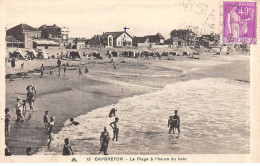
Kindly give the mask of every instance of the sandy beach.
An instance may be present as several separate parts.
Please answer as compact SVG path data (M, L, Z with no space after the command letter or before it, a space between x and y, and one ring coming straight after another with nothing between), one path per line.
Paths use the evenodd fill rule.
M14 70L8 63L6 69L6 105L11 111L11 139L5 142L12 153L18 155L25 155L25 149L30 145L34 154L54 154L61 155L64 139L68 137L76 154L82 155L91 154L98 154L99 146L99 137L105 125L109 132L112 137L112 130L109 124L114 119L106 118L111 108L116 107L118 111L120 133L118 142L110 141L108 154L173 154L177 153L208 154L249 153L250 134L249 119L250 59L249 55L222 55L202 54L199 59L191 59L184 57L171 57L171 61L165 57L160 60L133 59L120 57L113 58L118 69L114 69L109 59L104 55L107 50L102 51L103 60L95 60L84 57L79 61L68 61L62 60L62 64L70 62L65 75L62 69L59 77L56 66L57 59L53 59L26 61L17 61L17 66ZM24 123L16 123L15 106L16 97L26 98L26 86L32 83L37 87L37 97L34 108L36 112L27 112ZM56 117L54 133L54 140L50 150L45 147L48 137L43 130L43 115L46 110ZM181 135L169 135L167 125L168 117L174 114L174 109L178 109L181 120ZM77 68L84 69L87 64L90 73L78 77ZM77 126L70 126L68 121L70 117L81 123ZM39 70L42 63L46 66L44 76L40 77ZM27 70L27 75L25 79L18 75ZM25 63L25 69L21 72L20 63ZM49 69L54 70L54 76L49 75Z

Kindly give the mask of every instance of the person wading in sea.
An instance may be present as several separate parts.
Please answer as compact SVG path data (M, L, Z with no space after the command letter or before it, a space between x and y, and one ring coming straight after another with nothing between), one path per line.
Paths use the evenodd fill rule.
M45 111L45 115L43 117L44 127L44 131L46 131L47 133L48 129L49 121L49 117L48 112L50 111Z
M50 121L48 125L48 131L47 135L49 135L49 143L48 141L47 147L50 148L51 143L53 139L54 122L55 118L56 117L52 116L50 117Z
M71 147L70 140L67 138L66 137L64 141L65 143L63 149L63 155L74 155L73 151Z
M179 135L180 133L180 118L178 114L178 110L175 110L175 115L173 117L173 127L176 128L177 128ZM174 129L173 132L174 134Z
M112 108L110 111L109 116L109 118L114 117L116 117L116 113L117 109L116 108Z
M22 108L23 104L20 97L17 97L17 102L15 108L16 106L16 110L17 120L15 121L19 121L23 120Z
M119 120L119 119L120 118L116 117L114 122L110 123L110 125L113 129L113 136L112 140L114 141L115 138L117 142L118 141L119 127L118 129L117 124Z
M170 127L169 132L170 134L172 130L174 134L174 129L173 116L170 116L168 122L168 127Z
M106 128L107 127L104 127L104 131L102 133L101 131L100 142L101 147L99 151L100 154L103 150L104 154L104 155L108 155L107 150L108 150L108 146L110 138L109 133Z

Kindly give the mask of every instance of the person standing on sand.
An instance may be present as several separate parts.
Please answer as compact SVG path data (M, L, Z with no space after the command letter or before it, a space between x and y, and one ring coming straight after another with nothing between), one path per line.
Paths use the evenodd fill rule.
M44 73L43 69L41 69L41 77L42 77Z
M79 68L78 72L80 77L81 75L82 77L82 72L80 68Z
M24 63L22 63L21 66L20 70L23 70L24 68Z
M113 136L112 140L114 141L115 138L117 142L118 141L119 127L118 129L117 124L119 120L119 119L120 118L116 117L114 122L110 123L110 125L113 129Z
M86 65L85 72L87 74L89 72L88 67Z
M173 117L173 127L178 129L178 133L180 134L180 118L178 114L178 110L175 110L175 115ZM173 133L174 135L174 131L173 129Z
M58 58L57 63L59 69L61 65L61 60Z
M73 151L71 147L70 140L67 138L66 137L64 141L65 143L63 149L63 155L74 155Z
M51 143L53 139L53 134L54 136L53 132L54 128L54 122L55 118L56 117L52 116L50 117L50 121L48 125L48 130L47 135L49 135L49 141L47 145L48 148L50 148Z
M65 65L64 68L64 74L65 74L67 69L67 65Z
M48 131L49 117L48 112L50 111L45 111L45 115L43 117L44 127L45 125L44 131L48 132L46 131Z
M108 150L108 146L110 138L109 133L106 128L107 127L104 127L104 131L102 133L101 131L100 142L101 147L99 151L100 154L103 150L104 154L104 155L108 155L107 150Z
M44 72L45 68L43 63L41 66L41 70L43 70Z
M9 139L10 135L10 120L11 114L9 113L9 109L7 108L5 108L5 138L8 139Z
M16 67L15 66L15 60L16 59L12 58L11 63L12 68Z
M41 66L41 70L40 68L41 72L41 76L43 76L45 68L43 63Z

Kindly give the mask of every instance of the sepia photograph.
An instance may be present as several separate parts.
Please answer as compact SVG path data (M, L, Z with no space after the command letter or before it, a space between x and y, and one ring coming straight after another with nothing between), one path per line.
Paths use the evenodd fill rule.
M259 144L252 146L256 140L251 128L257 127L259 136L259 125L251 126L259 117L251 115L259 111L252 108L252 67L252 57L258 56L252 49L256 50L258 33L257 20L260 14L256 12L260 1L179 0L151 1L87 0L45 0L0 0L3 37L2 49L3 87L3 103L1 117L1 144L3 157L0 162L16 162L15 157L25 156L20 162L55 162L54 156L66 162L153 162L188 162L197 160L184 155L236 155L241 157L232 157L232 161L252 162L260 160L243 159L243 156L250 156L256 153L252 148L259 149ZM86 156L82 160L74 156ZM41 155L46 158L37 160Z

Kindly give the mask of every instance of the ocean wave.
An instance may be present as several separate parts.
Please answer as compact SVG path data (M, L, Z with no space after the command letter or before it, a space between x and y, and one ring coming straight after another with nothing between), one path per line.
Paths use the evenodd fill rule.
M99 138L104 126L107 126L111 139L113 135L112 128L108 125L115 119L106 117L112 107L116 107L118 110L116 114L119 119L118 126L120 130L119 135L119 141L110 141L108 153L113 155L150 154L204 154L208 153L213 154L249 153L250 127L250 117L249 84L233 80L218 78L204 78L206 79L194 80L167 85L161 90L146 94L123 99L116 104L96 109L74 119L80 123L79 126L69 125L69 120L65 122L63 127L60 132L56 134L50 150L44 147L39 150L37 154L43 154L47 155L54 154L62 154L62 150L65 137L71 140L72 147L77 155L97 154L100 147ZM167 122L169 117L173 115L175 109L179 110L179 114L181 119L181 135L175 134L168 134Z

